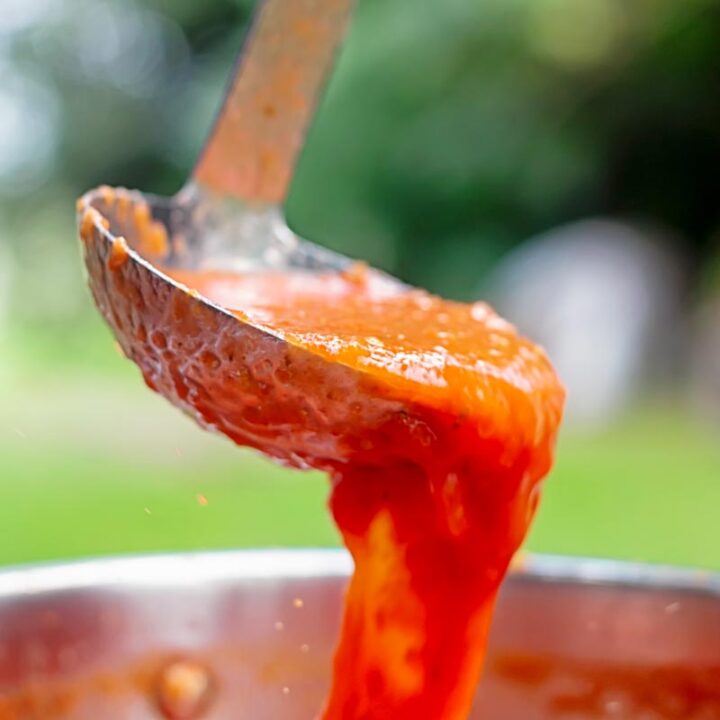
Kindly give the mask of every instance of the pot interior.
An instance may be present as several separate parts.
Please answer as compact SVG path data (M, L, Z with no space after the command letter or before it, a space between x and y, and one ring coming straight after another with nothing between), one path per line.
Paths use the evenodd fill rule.
M320 710L329 680L349 562L345 554L334 551L256 551L104 560L0 572L0 720L70 718L80 720L157 720L164 717L202 717L211 720L314 720ZM488 660L473 719L522 720L596 718L720 720L720 582L712 575L591 561L537 558L511 574L502 591L492 633ZM180 667L195 669L204 679L195 705L182 696L173 716L167 708L168 671Z

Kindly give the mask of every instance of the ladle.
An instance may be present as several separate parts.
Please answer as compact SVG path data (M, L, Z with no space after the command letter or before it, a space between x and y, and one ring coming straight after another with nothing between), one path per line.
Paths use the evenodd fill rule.
M563 391L545 354L482 303L467 305L441 300L299 239L285 224L280 208L310 116L351 10L352 0L266 0L260 10L221 115L189 185L170 201L103 187L80 200L80 228L91 291L126 355L138 363L148 384L205 425L295 467L326 471L332 479L331 511L356 564L335 664L334 681L323 717L327 719L392 718L411 720L466 717L476 685L496 590L538 504L540 481L548 470L563 403Z
M288 409L296 391L324 417L319 433L342 431L332 420L341 421L359 384L368 383L346 367L329 369L327 361L287 344L182 285L158 268L247 272L262 269L325 271L337 272L352 267L352 260L299 238L285 223L282 206L306 132L350 19L355 0L264 0L259 3L250 33L237 62L222 108L188 184L172 199L104 186L88 193L78 201L78 218L90 288L98 307L113 330L124 353L139 365L148 384L203 423L244 444L263 444L266 451L274 452L265 434L255 443L247 409L258 405L263 388L262 361L253 368L258 395L250 399L226 380L244 374L259 356L281 365L299 367L303 387L285 387ZM297 466L299 462L275 428L275 454ZM327 382L334 383L339 404L327 399ZM318 374L318 398L312 398L312 373ZM400 281L376 273L391 285Z

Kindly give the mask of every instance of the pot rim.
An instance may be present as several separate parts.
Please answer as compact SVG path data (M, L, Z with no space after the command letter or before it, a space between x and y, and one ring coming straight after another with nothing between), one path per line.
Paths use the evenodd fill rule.
M13 566L0 569L0 601L77 590L121 590L196 587L200 585L231 584L240 581L300 580L307 578L347 577L352 571L352 561L346 550L299 548L295 549L265 549L225 550L113 556ZM596 558L532 554L519 556L513 563L511 575L516 580L558 584L597 585L640 589L693 591L720 597L720 573L706 570Z

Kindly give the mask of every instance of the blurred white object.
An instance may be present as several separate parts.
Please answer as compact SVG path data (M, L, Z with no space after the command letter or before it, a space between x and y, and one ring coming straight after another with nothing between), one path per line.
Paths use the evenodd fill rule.
M523 332L546 348L568 389L568 420L586 424L606 423L632 399L648 377L669 366L680 339L679 309L683 275L680 263L660 237L620 222L598 219L584 221L565 226L533 239L506 257L497 269L491 281L491 298L498 310Z
M697 310L693 319L693 331L691 345L691 378L690 387L692 399L697 408L705 415L720 421L720 297L716 296L705 301Z

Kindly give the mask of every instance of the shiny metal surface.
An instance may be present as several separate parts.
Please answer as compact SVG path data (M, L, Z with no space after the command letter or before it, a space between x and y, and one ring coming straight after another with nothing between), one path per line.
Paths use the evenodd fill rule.
M352 564L340 551L249 551L88 561L64 565L11 569L0 573L0 718L17 720L49 718L149 720L162 717L156 698L161 670L176 659L191 660L206 667L212 680L212 698L204 717L210 720L311 720L317 716L330 676L332 649L339 622L343 588ZM584 560L537 558L526 561L506 582L498 606L487 667L474 718L532 720L544 718L720 718L720 580L714 574ZM677 705L690 688L700 699L687 706Z

